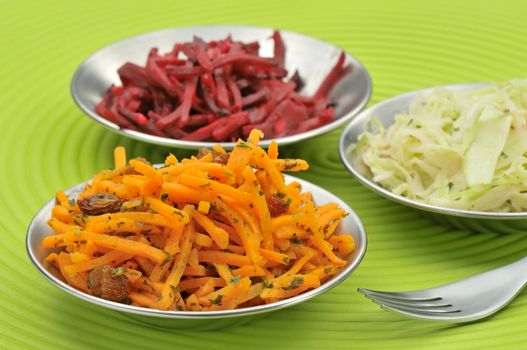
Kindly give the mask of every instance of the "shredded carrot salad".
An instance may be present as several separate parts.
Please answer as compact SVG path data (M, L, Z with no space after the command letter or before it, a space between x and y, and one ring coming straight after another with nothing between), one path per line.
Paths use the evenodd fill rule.
M285 184L282 171L304 171L309 165L302 159L278 159L278 147L273 142L267 151L257 146L263 134L253 129L246 142L239 140L230 154L217 145L211 150L203 150L196 156L180 161L170 154L162 167L156 168L140 157L127 162L124 148L118 147L114 150L115 168L99 172L75 200L68 198L64 192L58 192L49 223L55 233L45 237L42 243L45 248L56 248L46 258L46 267L70 285L84 292L109 300L155 309L195 311L234 309L269 303L294 296L317 287L348 264L345 258L356 249L351 235L335 235L336 228L346 213L334 203L316 206L309 192L302 192L298 182Z

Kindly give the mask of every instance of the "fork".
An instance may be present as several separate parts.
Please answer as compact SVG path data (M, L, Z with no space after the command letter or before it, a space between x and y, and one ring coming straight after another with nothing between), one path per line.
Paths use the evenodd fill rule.
M452 322L470 322L490 316L505 307L527 284L527 257L510 264L458 281L433 288L407 292L388 292L371 290L359 288L358 291L385 309L415 318Z

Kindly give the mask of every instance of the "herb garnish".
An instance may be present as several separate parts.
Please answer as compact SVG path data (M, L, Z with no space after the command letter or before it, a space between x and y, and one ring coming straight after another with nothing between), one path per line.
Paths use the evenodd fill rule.
M209 299L210 302L214 305L221 305L221 303L223 296L224 295L220 294L214 299Z
M282 287L283 290L290 290L298 288L304 282L303 278L299 277L295 277L292 281L290 285L286 287Z
M112 268L111 272L112 276L113 277L120 276L126 273L127 269L121 266L121 267L116 268Z

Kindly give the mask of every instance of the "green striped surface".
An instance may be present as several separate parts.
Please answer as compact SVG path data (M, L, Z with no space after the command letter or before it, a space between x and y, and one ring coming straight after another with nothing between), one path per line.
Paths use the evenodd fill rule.
M465 232L441 226L423 213L389 202L363 187L350 177L341 164L337 152L339 131L282 149L283 155L308 159L312 167L303 177L337 194L352 205L363 220L369 235L369 249L361 266L349 279L328 293L303 304L277 312L246 325L215 331L170 331L141 326L119 313L103 309L70 297L47 282L33 267L26 256L24 244L25 231L32 216L55 192L89 178L97 171L110 166L112 149L117 145L125 145L132 156L142 155L157 163L171 150L126 139L89 120L77 109L69 95L69 81L77 65L90 53L116 40L145 32L169 27L213 23L234 23L276 27L316 36L349 50L368 67L374 82L373 103L402 92L429 86L460 82L497 81L524 76L527 69L527 5L521 1L277 1L173 1L40 1L0 0L0 348L14 349L35 348L58 349L116 348L229 349L260 348L287 349L439 349L527 348L527 297L521 295L507 309L486 321L462 326L439 324L407 319L381 310L356 292L357 287L391 290L415 289L441 284L514 261L527 254L527 235ZM180 156L189 152L175 151Z

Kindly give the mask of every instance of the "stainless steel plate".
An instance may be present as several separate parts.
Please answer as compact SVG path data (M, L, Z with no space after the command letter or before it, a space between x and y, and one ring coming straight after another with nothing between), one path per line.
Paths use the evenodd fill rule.
M463 91L481 88L490 85L487 83L477 83L475 84L464 84L441 86L419 90L399 95L383 101L362 112L353 119L344 130L340 137L339 148L340 157L348 170L361 182L366 186L389 199L416 208L431 212L456 216L467 218L482 219L527 219L527 212L520 212L506 213L460 210L432 205L410 199L397 195L382 187L371 179L370 175L367 170L360 166L360 162L357 162L351 151L351 146L357 142L359 135L365 131L368 123L372 117L377 117L386 128L393 124L395 115L401 112L407 112L410 105L419 94L425 94L430 93L435 89L439 88L457 91Z
M224 25L209 25L169 29L140 35L111 44L88 57L78 68L73 77L71 84L71 94L80 109L93 119L111 130L128 137L155 144L184 148L195 148L211 146L217 142L198 142L159 137L136 131L124 129L100 116L95 111L95 107L111 84L121 84L116 70L127 61L144 65L149 51L152 47L158 47L161 53L169 51L175 42L191 41L195 34L207 41L222 39L231 33L234 39L246 42L259 41L261 45L260 53L265 56L272 56L273 42L269 39L273 29L260 27ZM323 41L293 32L281 31L286 48L286 67L291 74L297 69L306 83L301 93L307 95L312 95L336 62L341 49ZM331 100L337 104L334 122L303 133L275 139L279 144L287 144L299 141L328 132L342 125L363 109L369 100L372 88L370 77L363 64L346 52L346 62L351 63L353 67L352 71L341 79L331 94ZM230 142L221 143L224 148L231 148L235 145ZM259 145L266 147L271 140L264 140Z
M236 318L244 316L251 316L291 306L310 299L329 290L347 278L357 267L361 261L366 251L367 240L364 228L359 218L347 204L331 193L307 181L286 175L286 182L298 181L302 186L303 191L311 192L317 205L333 202L337 203L342 209L349 213L343 220L337 229L336 234L348 234L353 236L356 246L354 253L348 259L348 265L339 273L319 287L294 297L277 302L248 308L232 310L199 312L171 311L164 311L133 306L105 300L77 290L56 277L43 267L43 262L50 251L42 247L42 241L44 237L54 233L46 222L51 216L51 211L55 204L54 198L46 203L35 215L27 231L26 244L28 255L35 266L51 283L73 296L97 305L127 313L136 316L140 321L158 326L164 326L178 328L191 328L195 327L216 328L241 322ZM85 183L81 183L65 191L70 198L74 198L84 190Z

